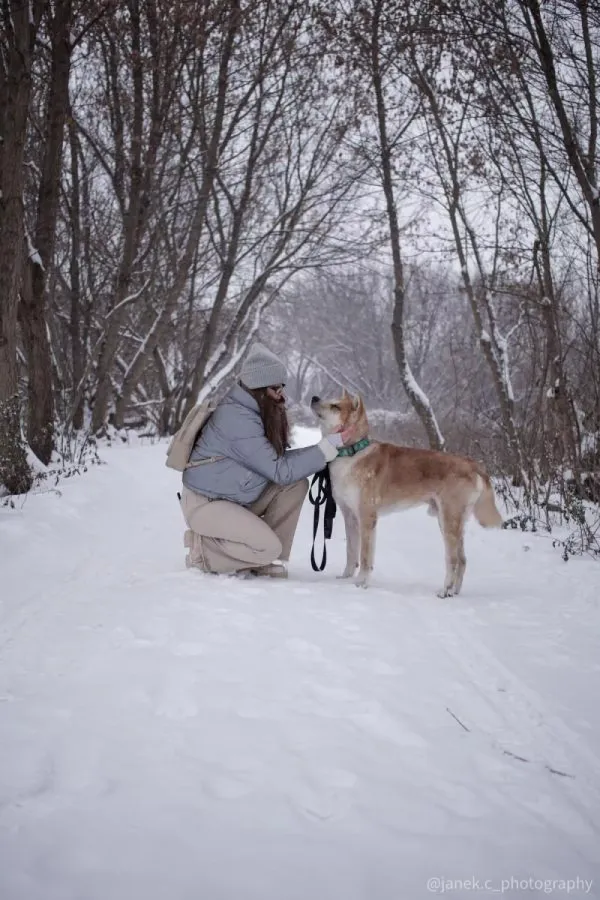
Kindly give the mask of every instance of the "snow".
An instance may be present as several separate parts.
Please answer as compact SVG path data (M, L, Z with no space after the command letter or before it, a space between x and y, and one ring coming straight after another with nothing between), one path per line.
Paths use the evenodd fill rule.
M404 367L404 372L403 379L407 386L407 390L419 398L420 402L425 409L430 410L431 407L428 398L416 381L409 365L405 360Z
M38 250L34 246L32 242L29 234L26 229L26 235L27 249L28 259L33 263L31 264L36 265L43 269L44 269L43 263L40 255Z
M404 425L413 421L414 417L413 412L401 412L396 410L369 408L369 422L374 426L385 428L390 428L395 426Z
M252 324L241 341L236 337L233 342L232 351L228 353L227 343L223 342L214 350L207 364L207 376L197 397L197 404L201 403L210 398L218 388L235 370L246 353L260 326L262 313L270 298L270 295L263 295L263 297L255 306L251 306L246 314L243 325L252 317Z
M176 498L178 476L164 466L166 443L142 446L134 442L102 451L107 464L61 483L57 493L30 495L13 510L0 507L0 897L4 900L400 900L416 900L444 892L460 899L502 892L507 897L541 896L561 891L598 898L600 817L599 565L586 559L563 563L547 536L467 528L467 574L462 597L443 601L434 595L443 577L443 554L437 525L423 509L386 517L380 524L373 585L367 592L334 578L344 566L342 517L336 518L326 573L314 574L309 565L312 507L303 510L287 583L219 578L184 569L183 524ZM298 442L312 443L319 434L303 428Z
M125 297L111 309L106 313L105 320L110 318L123 307L129 305L140 298L144 294L150 283L150 279L147 279L138 290Z
M426 412L431 426L435 432L438 442L439 447L445 447L445 441L435 416L428 398L417 382L407 361L405 359L403 370L403 380L405 388L408 394L413 396L418 399L421 406Z
M509 401L514 402L514 393L511 380L510 373L507 342L506 338L497 333L497 339L496 339L501 365L503 383L506 390Z
M145 336L140 342L138 348L129 364L124 364L121 379L121 384L125 385L132 373L135 369L141 357L146 354L148 345L151 339L156 332L158 328L162 323L164 314L164 308L158 312Z
M600 431L595 432L583 431L580 438L581 452L584 455L595 453L597 448L600 444Z

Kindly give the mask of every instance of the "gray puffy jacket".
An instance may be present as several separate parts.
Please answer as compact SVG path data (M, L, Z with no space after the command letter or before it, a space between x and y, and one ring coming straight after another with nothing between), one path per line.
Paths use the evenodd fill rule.
M183 475L183 485L210 498L224 499L248 506L255 502L270 482L286 486L322 469L328 460L318 445L287 451L280 458L266 437L257 401L245 390L237 384L219 405L202 430L190 457L190 462L215 456L225 457L217 461L186 469Z

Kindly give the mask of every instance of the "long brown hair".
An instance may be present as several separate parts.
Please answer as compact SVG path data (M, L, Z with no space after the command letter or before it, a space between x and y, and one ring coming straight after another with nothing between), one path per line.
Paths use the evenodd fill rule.
M267 440L271 443L278 457L281 457L290 446L289 439L289 423L284 399L278 400L272 398L267 392L266 388L249 389L242 385L257 401Z

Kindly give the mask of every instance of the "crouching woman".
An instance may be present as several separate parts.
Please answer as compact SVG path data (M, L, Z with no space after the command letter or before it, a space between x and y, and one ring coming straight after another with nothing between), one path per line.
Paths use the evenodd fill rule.
M308 488L307 476L320 470L337 455L337 448L342 442L342 435L331 435L310 447L290 451L288 422L283 391L287 376L284 364L264 346L254 344L240 372L240 380L220 403L201 431L190 457L190 466L184 471L181 506L188 529L183 540L189 552L185 563L211 573L247 572L275 577L287 577L285 563L289 558L299 516Z

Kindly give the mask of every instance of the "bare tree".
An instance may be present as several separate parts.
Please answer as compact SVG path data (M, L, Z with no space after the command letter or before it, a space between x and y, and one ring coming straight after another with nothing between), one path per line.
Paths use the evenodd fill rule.
M377 178L382 191L386 210L390 254L392 259L394 303L391 326L398 369L405 391L427 434L430 446L443 450L445 442L429 400L412 373L407 354L405 330L405 277L397 197L399 184L398 172L407 170L406 146L419 103L407 88L407 82L400 77L394 59L398 49L397 35L406 25L406 18L401 4L384 0L368 0L340 11L335 4L323 4L321 12L324 26L332 36L338 58L344 60L348 77L352 74L360 115L369 115L371 124L362 135L363 145L358 151L370 162L371 173Z
M331 87L318 47L314 46L306 25L306 3L291 0L284 4L257 3L244 18L229 75L217 174L214 180L202 238L196 249L196 289L202 300L196 304L191 293L186 301L186 352L176 373L181 384L166 391L170 403L176 395L173 412L176 423L199 398L217 389L240 360L252 336L260 325L261 315L285 284L305 267L322 265L333 259L350 258L359 245L356 237L343 245L331 239L351 213L357 181L355 164L342 151L341 142L348 123L348 102L342 91ZM128 387L119 406L122 422L130 389L144 371L142 355L147 359L155 346L164 343L169 319L157 329L153 323L128 374ZM170 316L180 305L183 286L177 282L167 292ZM177 265L175 255L169 250L173 268Z
M542 5L538 0L521 0L518 4L554 110L562 139L562 147L576 180L589 215L589 230L596 246L597 264L600 268L600 194L598 182L598 116L597 71L599 63L597 42L600 25L600 11L596 3L588 0L553 0Z
M407 55L401 62L423 99L423 121L428 139L430 164L436 175L444 197L443 205L449 218L465 293L472 313L479 342L493 378L503 427L513 464L513 476L519 483L526 482L518 429L515 418L514 396L510 374L508 339L499 326L492 290L497 274L497 246L488 263L484 257L476 229L467 210L464 186L476 180L477 154L470 154L469 130L474 116L474 96L481 79L479 67L467 67L463 48L456 49L446 44L442 20L440 29L432 38L428 2L414 16L409 11L406 37ZM498 219L502 216L502 191L492 198ZM474 283L473 268L478 282Z
M41 0L25 3L20 0L9 0L2 4L0 42L0 480L11 493L29 490L31 477L21 436L20 407L17 378L17 319L20 271L24 233L23 189L24 183L23 166L29 102L31 93L33 57L36 39L44 4Z
M174 6L151 1L128 0L125 11L104 24L97 39L99 52L104 64L110 121L112 126L112 146L104 147L101 133L95 136L79 121L80 129L107 171L121 218L121 257L97 352L97 384L92 413L92 429L98 432L105 424L112 393L112 367L118 352L123 328L130 305L144 301L149 281L143 270L143 260L154 245L154 232L158 178L169 160L164 141L173 137L169 130L185 62L197 46L198 64L202 65L202 51L215 19L224 21L218 94L221 98L240 13L238 0L214 4L207 0L190 11L189 3L181 2ZM217 125L205 161L206 182L201 191L184 251L179 280L184 283L205 214L219 141L219 129ZM125 77L126 65L130 81L131 103ZM123 43L120 31L126 29L128 43ZM217 120L220 106L217 98Z
M43 150L37 194L37 209L31 235L26 232L19 314L24 348L27 360L28 406L27 439L30 447L42 462L48 464L53 450L54 402L51 354L45 310L46 304L47 276L52 267L61 178L63 135L69 102L69 82L73 17L73 0L57 0L53 7L47 9L47 29L50 47L50 62L48 68L48 88L44 123L41 135Z
M260 333L286 357L300 403L314 390L335 391L344 385L366 396L376 429L410 444L423 440L484 458L491 470L528 484L532 510L559 493L565 506L572 491L590 497L600 462L600 237L597 101L600 13L591 0L419 0L408 5L397 0L93 0L83 4L68 0L5 0L0 12L0 481L12 492L31 484L26 443L45 462L68 426L112 435L112 428L147 426L170 432L196 401L225 391L254 336Z

